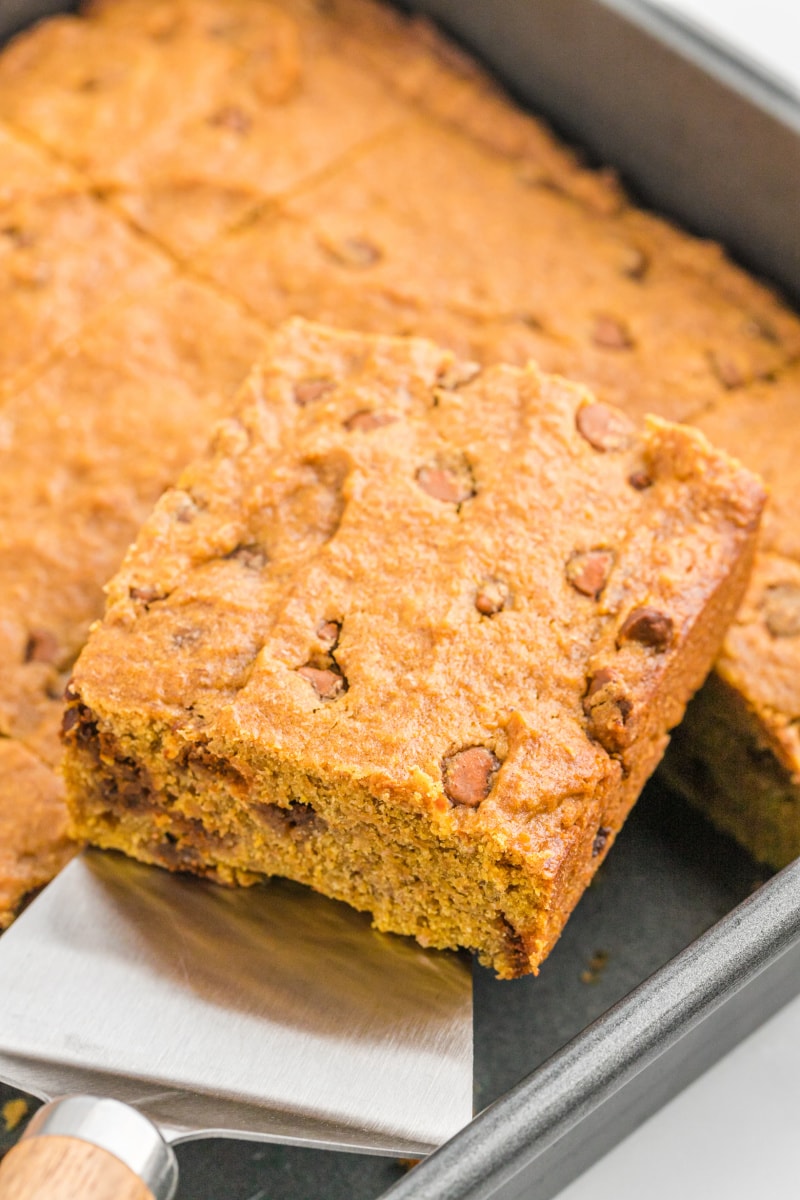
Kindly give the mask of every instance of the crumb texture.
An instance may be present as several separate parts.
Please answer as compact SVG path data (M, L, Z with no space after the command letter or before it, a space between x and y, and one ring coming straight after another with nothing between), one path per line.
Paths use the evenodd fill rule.
M23 899L48 882L75 852L76 848L68 833L63 783L24 746L10 739L0 739L0 929L5 928L11 921Z

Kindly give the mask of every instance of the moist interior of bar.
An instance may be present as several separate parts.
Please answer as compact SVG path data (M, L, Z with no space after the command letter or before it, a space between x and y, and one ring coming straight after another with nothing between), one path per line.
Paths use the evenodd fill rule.
M688 707L683 724L677 729L662 767L663 778L721 829L747 848L756 860L779 870L794 860L800 843L800 787L777 759L766 737L758 738L759 718L745 707L741 697L714 673Z
M443 841L423 816L384 800L350 778L321 779L274 756L261 757L248 785L230 762L199 748L190 749L174 771L165 770L162 745L170 730L142 729L140 738L126 733L119 740L99 731L88 709L81 713L83 750L69 765L70 781L81 789L83 831L96 846L119 848L118 826L124 823L126 853L174 870L187 870L227 883L250 884L262 876L277 875L290 878L372 914L376 928L414 936L425 946L447 948L465 944L480 947L479 958L504 974L517 975L526 958L512 931L537 924L539 906L519 866L489 842Z

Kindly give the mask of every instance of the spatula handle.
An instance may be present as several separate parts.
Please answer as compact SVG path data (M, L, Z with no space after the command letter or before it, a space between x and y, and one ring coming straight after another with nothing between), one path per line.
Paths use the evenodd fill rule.
M75 1095L51 1102L38 1110L20 1141L6 1156L0 1166L0 1200L171 1200L177 1184L177 1165L173 1151L162 1138L157 1128L137 1110L117 1101Z
M154 1200L151 1191L128 1167L107 1151L73 1138L51 1136L21 1141L8 1153L0 1166L0 1200Z

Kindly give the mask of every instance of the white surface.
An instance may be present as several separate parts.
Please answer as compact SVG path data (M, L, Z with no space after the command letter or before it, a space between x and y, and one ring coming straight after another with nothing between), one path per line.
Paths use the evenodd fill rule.
M733 1200L772 1200L800 1196L800 1001L796 999L559 1195L559 1200Z
M755 1033L560 1194L559 1200L779 1200L800 1195L800 1003L798 999ZM800 0L649 0L655 6L701 24L751 62L762 65L800 97Z
M800 97L800 0L648 0L653 6L700 24L752 62L764 65L790 90Z

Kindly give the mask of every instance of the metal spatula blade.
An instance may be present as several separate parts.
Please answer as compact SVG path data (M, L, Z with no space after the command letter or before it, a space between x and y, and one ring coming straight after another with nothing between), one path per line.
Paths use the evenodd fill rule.
M73 861L0 940L0 1078L42 1098L84 1091L124 1101L153 1119L170 1141L213 1134L249 1137L328 1148L417 1156L429 1152L469 1121L472 1109L472 995L469 965L456 955L425 951L409 940L375 933L365 916L283 880L262 888L228 890L90 851Z

